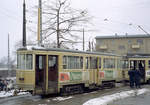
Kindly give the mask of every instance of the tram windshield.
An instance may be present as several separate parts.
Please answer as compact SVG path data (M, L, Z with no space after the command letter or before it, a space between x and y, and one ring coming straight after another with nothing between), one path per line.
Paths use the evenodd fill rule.
M31 54L18 54L17 57L17 68L21 70L32 70L33 66L33 61L32 63L33 59L33 55Z

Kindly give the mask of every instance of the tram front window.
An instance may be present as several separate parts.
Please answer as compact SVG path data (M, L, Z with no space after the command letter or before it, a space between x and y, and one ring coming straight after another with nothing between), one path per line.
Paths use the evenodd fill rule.
M32 60L33 62L33 58L32 54L18 54L17 57L17 68L21 70L32 70L33 66Z

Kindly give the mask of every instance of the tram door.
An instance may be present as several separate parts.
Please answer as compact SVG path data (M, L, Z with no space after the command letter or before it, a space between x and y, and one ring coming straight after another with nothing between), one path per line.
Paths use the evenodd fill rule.
M46 55L36 55L36 65L35 69L36 69L35 73L36 73L35 77L36 83L36 88L41 90L41 88L43 92L44 91L46 90Z
M131 60L130 63L130 68L138 69L140 71L142 82L146 81L145 80L145 60Z
M53 93L57 92L58 77L58 56L56 55L49 55L48 58L48 89L49 93Z

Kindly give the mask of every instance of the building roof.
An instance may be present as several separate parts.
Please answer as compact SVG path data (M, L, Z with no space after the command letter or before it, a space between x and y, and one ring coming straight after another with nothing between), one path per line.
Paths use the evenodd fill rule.
M146 34L139 34L135 35L117 35L103 36L96 36L95 39L115 39L118 38L116 39L125 38L150 38L150 35Z

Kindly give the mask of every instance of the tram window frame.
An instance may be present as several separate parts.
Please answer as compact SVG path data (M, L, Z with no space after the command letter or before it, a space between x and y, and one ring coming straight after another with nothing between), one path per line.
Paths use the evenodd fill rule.
M56 68L57 62L57 56L55 56L49 55L48 58L48 68Z
M115 58L104 58L103 63L103 67L109 69L114 69L115 67Z
M90 69L97 69L97 57L90 57Z
M124 60L118 59L117 60L117 67L118 69L122 69L124 67L122 66L127 66L125 65L124 64Z
M33 70L33 55L31 54L17 54L17 69L22 70ZM30 56L30 57L29 58L29 56ZM28 67L29 67L29 68L28 69Z
M150 69L150 60L148 60L148 66Z
M68 59L67 61L67 56L63 56L62 60L63 58L63 69L67 69L67 63Z
M81 56L63 56L63 69L83 69L83 57Z
M27 70L31 70L33 67L33 55L31 54L26 54L26 68ZM29 68L28 69L28 67L29 67Z
M121 62L122 66L122 69L128 69L129 67L129 61L127 60L121 60L122 64Z
M89 69L89 57L86 57L86 69Z
M101 65L102 60L103 59L99 58L99 67L101 70L102 63Z
M39 56L39 60L38 63L39 63L38 67L41 71L43 68L43 57L41 56Z

